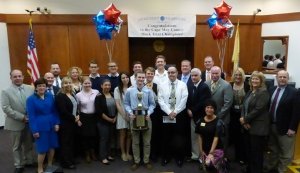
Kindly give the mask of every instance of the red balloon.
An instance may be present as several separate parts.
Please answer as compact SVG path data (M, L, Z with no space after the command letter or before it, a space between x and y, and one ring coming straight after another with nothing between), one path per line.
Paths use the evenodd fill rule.
M230 12L232 8L232 7L228 5L228 4L223 1L225 0L222 0L221 4L217 6L214 8L218 16L218 18L224 19L225 17L225 19L229 18Z
M223 39L227 37L227 28L221 25L217 22L211 29L211 32L214 39L215 40Z
M112 24L117 24L118 20L119 15L120 17L121 12L122 11L120 11L115 7L113 3L111 3L107 8L103 10L104 16L105 16L105 20L111 23Z

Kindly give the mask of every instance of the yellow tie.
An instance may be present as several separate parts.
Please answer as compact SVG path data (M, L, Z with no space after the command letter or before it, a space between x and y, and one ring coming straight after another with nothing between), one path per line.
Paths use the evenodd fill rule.
M207 71L207 76L206 80L208 81L211 80L211 76L210 71Z

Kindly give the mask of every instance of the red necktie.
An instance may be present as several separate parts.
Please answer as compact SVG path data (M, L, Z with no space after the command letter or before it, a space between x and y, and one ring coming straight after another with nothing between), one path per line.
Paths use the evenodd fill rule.
M279 88L278 87L274 98L272 102L270 111L274 122L275 120L276 122L275 111L275 110L278 98L279 94L281 89Z

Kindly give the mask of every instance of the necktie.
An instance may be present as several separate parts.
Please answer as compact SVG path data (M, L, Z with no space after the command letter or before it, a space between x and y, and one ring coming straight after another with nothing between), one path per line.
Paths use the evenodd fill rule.
M211 92L214 92L216 89L216 83L215 82L211 84Z
M175 86L174 82L171 83L171 87L170 100L171 100L170 103L170 109L173 110L175 109L176 98L175 95Z
M193 86L193 94L195 94L196 90L197 87L195 86Z
M273 121L276 122L275 111L276 106L278 99L279 94L281 89L279 87L276 92L273 100L271 106L270 112L273 118Z
M59 84L58 77L56 77L56 86L59 87L60 87Z
M207 81L211 80L211 78L210 71L207 71L207 75L206 79Z
M25 107L26 103L26 96L24 92L24 89L21 87L17 88L19 89L19 92L21 100L22 105Z

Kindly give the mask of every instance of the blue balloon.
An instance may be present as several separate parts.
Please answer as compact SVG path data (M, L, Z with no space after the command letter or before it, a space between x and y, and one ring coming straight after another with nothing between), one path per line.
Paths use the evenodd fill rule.
M100 40L104 39L107 40L111 40L112 38L112 32L115 27L114 25L109 23L110 22L105 21L104 15L102 11L100 11L97 15L93 17L93 20L96 26L96 30L98 34L98 35L100 38Z
M209 28L213 28L211 27L215 26L216 22L217 22L218 18L216 13L213 13L211 17L207 20L207 22L209 26Z

